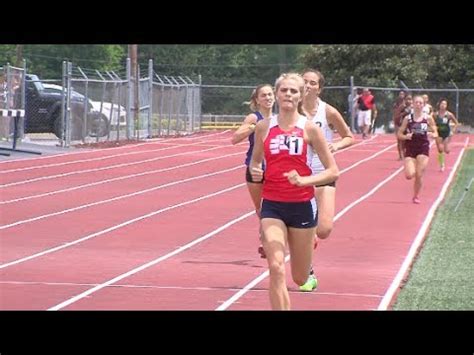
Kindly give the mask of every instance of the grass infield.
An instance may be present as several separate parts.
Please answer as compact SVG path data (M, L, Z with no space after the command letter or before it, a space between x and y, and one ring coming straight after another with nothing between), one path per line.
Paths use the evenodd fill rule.
M436 212L430 229L422 247L413 264L409 274L393 306L393 310L474 310L474 182L471 181L474 176L474 147L470 148L465 153L459 170L452 186L447 194L445 199ZM471 182L470 189L466 188Z

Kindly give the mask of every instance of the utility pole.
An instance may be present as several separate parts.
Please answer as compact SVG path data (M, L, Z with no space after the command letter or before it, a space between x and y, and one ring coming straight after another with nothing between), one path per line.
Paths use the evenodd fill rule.
M138 60L138 47L135 43L135 45L128 45L128 55L130 59L131 65L131 76L133 87L133 98L134 126L135 132L137 132L139 120L139 91L138 93L139 85Z
M15 66L17 67L21 67L23 62L23 45L18 45L17 43L16 48L16 61Z
M280 74L281 74L287 71L287 54L286 45L278 45L279 63L280 70Z

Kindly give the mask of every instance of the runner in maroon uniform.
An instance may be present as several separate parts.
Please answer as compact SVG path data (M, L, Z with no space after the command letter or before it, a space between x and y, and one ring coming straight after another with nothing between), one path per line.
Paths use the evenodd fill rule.
M413 112L404 118L398 133L398 138L405 141L405 174L407 179L415 178L414 183L414 188L413 203L420 204L419 194L422 186L422 178L429 160L429 151L430 145L428 137L428 131L433 132L433 137L437 137L437 130L435 122L431 116L423 112L424 101L422 96L415 96L413 99Z
M312 256L317 214L313 185L323 185L336 180L339 174L338 169L321 129L297 111L304 94L304 81L299 74L291 73L280 76L276 82L276 99L279 105L280 113L269 120L262 120L256 125L255 142L250 168L253 180L260 181L263 177L262 162L265 155L265 177L263 183L263 198L261 212L261 226L263 233L263 242L270 273L270 284L269 293L272 309L290 309L290 301L286 283L285 262L286 239L287 240L291 257L291 271L294 282L299 285L303 285L308 277ZM326 170L311 176L311 164L313 151L318 155Z

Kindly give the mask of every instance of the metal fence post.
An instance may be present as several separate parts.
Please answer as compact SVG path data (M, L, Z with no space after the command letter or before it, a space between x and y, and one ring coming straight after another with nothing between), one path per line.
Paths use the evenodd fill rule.
M350 86L349 103L348 101L349 106L348 111L350 114L350 120L351 130L353 133L356 132L355 127L355 122L354 107L353 103L354 99L353 92L354 94L354 78L352 75L350 78Z
M66 147L69 147L71 142L72 125L71 124L72 119L71 110L71 96L72 92L71 85L72 67L72 63L68 61L67 64L67 84L66 88L67 92L66 103L66 116L65 125L66 143Z
M21 104L20 108L23 109L25 109L25 105L26 89L26 61L27 60L23 59L23 72L21 86Z
M198 76L199 93L198 98L198 107L200 107L201 108L199 111L199 128L200 128L202 124L202 94L201 96L202 90L202 77L200 73Z
M12 84L11 81L11 70L10 65L8 62L6 65L6 81L7 85L6 100L6 109L11 109L10 104L11 100L11 96L10 89Z
M59 138L61 147L65 147L65 116L66 112L65 108L66 102L66 98L64 94L64 88L66 87L66 83L67 79L66 76L67 70L67 66L66 61L62 61L62 86L63 90L61 98L61 133Z
M141 65L137 64L136 73L134 73L134 83L133 87L134 87L133 93L134 111L134 120L135 134L135 138L136 140L140 140L141 136L141 127L142 129L140 110L141 109L140 104L140 66Z
M164 109L163 110L164 104L164 90L165 88L164 83L159 76L158 78L160 81L161 87L160 89L161 93L160 98L160 109L158 123L158 136L161 137L162 135L162 121Z
M452 79L451 82L454 86L456 89L456 119L459 119L459 89L458 87Z
M126 111L127 111L126 116L127 126L126 135L127 139L130 139L133 133L133 120L131 112L132 97L131 72L131 63L130 58L127 58L126 63L126 71L127 87L126 85L127 90Z
M148 72L149 88L148 93L149 101L148 122L148 138L152 138L152 129L153 107L153 60L149 58L148 67Z
M168 119L167 134L169 137L170 133L170 129L172 116L172 112L174 104L173 98L174 96L172 91L174 90L173 87L173 83L169 80L167 76L164 76L164 78L168 81L170 85L169 96L169 102Z

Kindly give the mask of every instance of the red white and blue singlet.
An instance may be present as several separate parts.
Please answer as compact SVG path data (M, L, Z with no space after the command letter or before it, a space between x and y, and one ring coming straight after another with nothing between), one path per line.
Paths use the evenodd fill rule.
M311 168L311 164L313 157L313 151L304 140L304 127L308 118L300 115L297 123L294 128L287 132L283 131L278 125L277 116L271 117L270 121L268 134L264 142L264 150L266 166L262 197L267 200L283 202L303 202L311 200L314 196L314 186L302 187L291 184L283 174L295 169L300 176L310 176L312 172Z

